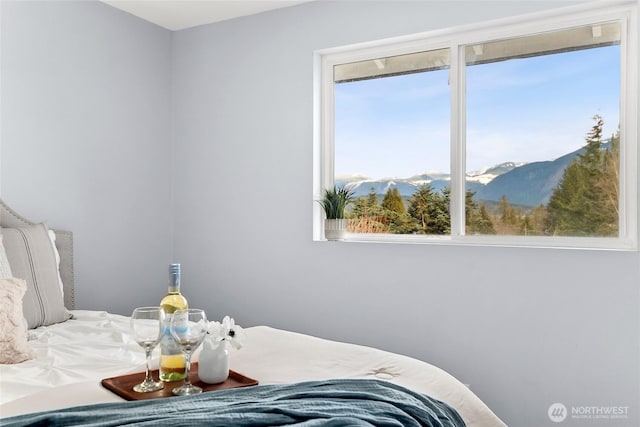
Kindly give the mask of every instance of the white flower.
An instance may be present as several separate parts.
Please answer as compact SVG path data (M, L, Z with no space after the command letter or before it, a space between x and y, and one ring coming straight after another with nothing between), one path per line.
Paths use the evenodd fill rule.
M221 323L217 321L209 321L208 324L208 333L214 340L219 341L224 339L223 328Z
M244 338L244 333L242 327L236 325L234 319L227 316L225 316L222 322L210 321L208 327L208 334L216 341L228 341L231 346L238 351L242 347L242 343Z
M230 316L225 316L222 323L225 337L225 341L226 339L232 347L238 350L242 347L243 335L243 329L238 325L236 325L234 319L229 317Z

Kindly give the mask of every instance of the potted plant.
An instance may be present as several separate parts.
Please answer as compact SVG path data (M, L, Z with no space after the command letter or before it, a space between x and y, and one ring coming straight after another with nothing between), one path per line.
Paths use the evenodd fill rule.
M333 188L325 189L322 198L319 202L324 210L326 218L324 225L325 236L327 240L344 240L347 228L347 221L345 218L345 209L354 199L354 192L344 187L338 187L334 185Z

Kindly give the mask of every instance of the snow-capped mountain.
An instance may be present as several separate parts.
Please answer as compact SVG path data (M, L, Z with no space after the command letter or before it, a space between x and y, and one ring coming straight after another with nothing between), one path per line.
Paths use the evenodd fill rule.
M580 149L554 160L528 163L507 162L499 164L485 170L468 173L466 179L466 188L475 192L474 200L499 201L502 196L506 196L510 203L527 206L536 206L547 203L551 195L562 177L564 170L578 154L584 150ZM360 175L336 177L336 184L340 186L346 185L355 191L356 197L365 196L373 189L377 195L383 196L389 189L397 188L401 195L408 198L422 185L428 184L436 191L440 191L444 188L450 186L450 174L435 172L428 172L405 178L393 178L373 179Z
M374 179L361 175L345 175L336 177L336 184L339 186L347 185L350 189L354 190L357 197L367 195L373 190L376 194L383 195L389 190L393 188L397 188L401 195L408 197L412 195L419 186L426 184L430 184L433 189L439 191L450 185L450 175L446 173L431 171L405 178L390 178ZM506 162L481 171L474 172L467 174L467 182L470 187L474 188L478 185L486 185L498 176L522 165L522 163Z
M506 162L481 171L471 172L467 174L467 181L476 182L481 184L486 185L498 176L510 171L525 164L527 164L523 162Z

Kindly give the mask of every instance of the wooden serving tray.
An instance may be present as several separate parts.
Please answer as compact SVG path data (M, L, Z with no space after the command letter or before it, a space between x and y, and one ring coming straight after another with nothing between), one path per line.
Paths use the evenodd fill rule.
M164 383L164 389L154 392L140 393L133 391L133 387L143 381L145 376L145 372L140 372L121 376L104 379L101 382L102 386L106 388L127 400L140 400L169 397L175 397L172 393L173 388L179 387L185 381L168 382ZM259 384L257 380L247 377L232 370L229 371L229 376L226 381L218 384L208 384L201 381L197 375L198 369L198 364L196 362L191 364L190 377L192 383L205 391L251 386ZM157 370L150 371L154 379L158 379L159 371Z

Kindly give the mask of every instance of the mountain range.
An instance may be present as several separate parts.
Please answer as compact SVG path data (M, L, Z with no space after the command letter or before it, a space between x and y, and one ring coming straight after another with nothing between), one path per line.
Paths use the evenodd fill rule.
M474 199L479 202L485 201L498 202L505 195L511 204L531 207L547 204L554 190L558 185L563 175L564 169L585 149L582 148L553 160L527 163L505 162L482 171L467 174L466 181L466 188L476 192ZM384 195L390 189L396 188L403 197L407 198L414 194L417 188L427 183L437 192L450 185L450 175L445 173L432 172L404 178L396 178L372 179L361 176L342 176L336 178L336 185L341 186L345 185L354 190L356 197L365 196L369 194L372 188L377 195ZM603 148L609 147L609 143L604 143Z

